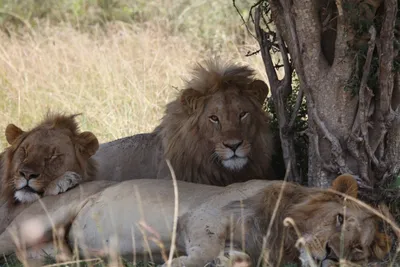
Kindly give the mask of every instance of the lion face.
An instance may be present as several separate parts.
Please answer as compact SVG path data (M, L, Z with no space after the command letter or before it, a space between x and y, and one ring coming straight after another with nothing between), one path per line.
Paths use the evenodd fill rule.
M205 129L204 136L210 146L211 156L224 167L232 171L239 171L248 163L250 154L252 149L251 138L255 135L254 118L259 112L254 104L248 98L244 98L238 89L234 88L230 88L226 91L222 92L217 92L207 103L204 111L200 119L201 127Z
M262 80L255 80L246 84L239 86L232 84L220 84L218 89L212 94L200 97L198 92L192 89L186 89L182 97L187 100L186 105L193 105L194 98L197 103L202 102L202 110L198 110L196 116L198 119L198 129L202 129L198 133L200 139L209 152L208 157L230 171L241 171L251 159L253 142L258 139L256 137L260 130L259 125L265 125L268 119L261 109L263 103L268 93L268 87Z
M29 132L25 132L13 124L8 125L6 129L6 136L7 140L11 146L7 151L5 168L3 178L3 186L7 192L3 192L21 203L28 203L37 200L43 193L48 185L68 171L75 172L82 176L86 175L85 169L88 167L89 157L94 154L98 147L98 142L96 137L90 132L86 132L78 134L75 128L69 128L76 123L69 124L62 120L67 119L73 120L73 117L56 117L46 123L36 128Z
M181 90L177 98L168 104L162 122L155 130L162 143L163 156L170 161L178 180L213 185L226 185L236 182L243 182L254 178L265 179L271 178L270 160L273 151L272 136L269 125L269 117L262 107L269 91L267 84L255 78L254 70L246 66L215 60L210 60L193 68L191 78L185 83L185 89Z
M312 218L321 222L318 226L309 233L305 235L305 241L313 258L319 261L323 261L328 260L338 262L342 258L354 263L363 263L372 258L379 259L383 258L387 251L390 246L388 236L378 232L377 228L378 218L370 213L355 207L349 207L344 211L343 206L337 205L324 205L321 209L325 208L330 209L329 212L319 210L319 215Z
M306 207L301 205L297 213L302 213L307 212L310 216L302 225L308 225L303 236L305 244L313 258L318 261L323 262L328 261L339 262L339 259L343 259L353 263L365 263L371 260L379 260L383 259L390 249L391 245L390 237L377 229L381 219L371 211L356 203L351 200L344 200L342 196L335 195L326 191L323 195L318 195L303 205L309 205ZM351 196L357 198L357 183L351 176L343 175L335 179L332 189Z

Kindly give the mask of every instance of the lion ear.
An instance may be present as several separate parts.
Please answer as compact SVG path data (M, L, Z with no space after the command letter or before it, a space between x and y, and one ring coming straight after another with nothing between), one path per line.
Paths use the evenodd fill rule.
M261 105L264 103L267 96L269 92L269 88L267 84L264 81L256 79L251 83L249 84L248 91L253 95L254 95Z
M372 245L372 249L373 253L376 258L376 259L381 260L385 258L385 257L389 252L392 246L392 241L390 237L384 233L380 232L376 232L374 239L374 241Z
M76 148L79 152L79 153L87 158L95 154L99 147L99 143L97 137L92 133L87 131L81 133L75 138L76 144L75 143Z
M339 176L333 181L332 186L331 188L336 191L346 194L352 197L357 198L358 192L358 187L357 182L353 176L349 174L344 174Z
M203 94L191 88L189 88L183 90L181 96L181 102L182 104L188 112L190 114L194 112L199 106L203 97Z
M5 134L7 142L11 145L16 139L24 133L24 131L15 125L14 124L10 124L6 127Z

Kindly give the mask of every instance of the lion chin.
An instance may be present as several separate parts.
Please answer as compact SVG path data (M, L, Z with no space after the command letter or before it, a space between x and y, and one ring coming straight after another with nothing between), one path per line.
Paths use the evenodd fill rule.
M234 156L231 158L226 160L222 160L222 165L226 168L232 171L239 171L244 168L247 163L248 163L248 158L246 157L242 157Z
M14 198L21 203L30 203L35 201L39 199L40 197L41 196L28 187L24 188L21 189L16 191L14 195Z

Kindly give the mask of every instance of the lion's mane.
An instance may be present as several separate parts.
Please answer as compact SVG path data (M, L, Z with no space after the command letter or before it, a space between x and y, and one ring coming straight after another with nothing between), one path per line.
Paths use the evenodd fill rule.
M223 185L254 179L272 179L270 164L271 155L273 151L272 138L269 125L269 117L262 108L262 104L266 98L268 89L265 83L254 78L255 74L254 70L249 67L230 63L223 63L217 60L209 60L203 65L198 64L192 71L191 79L186 81L185 87L178 98L167 105L165 113L161 123L155 130L162 141L165 158L170 160L178 179L202 184ZM207 140L203 139L200 133L209 130L199 123L200 118L204 113L205 109L210 108L208 104L217 92L222 92L227 95L234 91L238 92L241 97L246 98L257 111L252 114L251 132L256 133L252 136L243 136L251 143L252 149L249 156L249 161L245 167L239 171L235 172L222 167L213 160L213 153L206 144ZM251 82L266 87L263 91L258 88L251 88Z

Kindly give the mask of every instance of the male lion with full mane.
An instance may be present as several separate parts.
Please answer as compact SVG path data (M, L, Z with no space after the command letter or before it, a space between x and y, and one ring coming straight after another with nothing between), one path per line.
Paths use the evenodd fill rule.
M1 157L1 170L0 174L1 182L1 197L3 201L7 201L10 207L19 203L30 203L35 201L42 196L55 195L66 191L70 188L75 186L82 181L87 181L94 177L96 170L96 165L94 160L90 158L97 150L99 146L98 140L92 132L85 132L79 133L78 125L75 119L76 115L69 116L58 114L48 114L46 118L34 128L29 131L24 131L13 124L9 124L6 128L5 133L6 138L10 146L5 151Z
M270 166L270 160L273 149L268 116L262 107L268 93L268 86L262 81L254 78L255 73L251 68L231 63L223 63L217 60L208 60L203 65L199 64L193 69L191 78L186 82L185 87L179 94L177 98L168 104L160 125L151 133L140 134L120 139L101 145L99 150L94 157L99 163L99 174L103 180L111 178L118 181L129 179L148 178L163 178L170 177L170 172L165 159L169 159L178 179L190 182L215 185L226 185L236 182L246 181L252 179L273 179Z
M224 187L197 184L178 181L179 200L176 247L178 255L172 261L172 266L200 267L222 258L224 251L228 259L222 264L227 267L231 263L246 261L254 266L260 257L271 266L278 266L282 263L301 261L337 262L339 258L358 263L383 259L390 250L391 240L389 236L379 231L380 216L356 202L352 201L350 197L356 198L358 189L356 180L350 175L342 175L335 179L331 189L308 188L295 184L278 181L253 180ZM0 255L6 255L18 249L12 239L13 233L18 232L20 248L31 248L40 243L51 240L52 226L65 227L66 233L60 240L68 242L62 246L76 247L81 256L88 257L115 255L129 258L133 253L138 259L149 254L152 261L164 263L167 259L167 251L172 242L171 235L174 219L174 186L169 180L137 179L114 184L88 197L79 197L82 192L89 192L94 185L103 181L98 181L81 184L82 190L76 188L56 197L46 197L42 200L48 211L46 215L38 201L34 203L17 217L0 237ZM284 219L295 221L297 231L290 225L284 226ZM41 227L32 235L33 224ZM296 243L300 236L302 241L298 250Z

